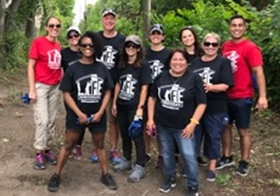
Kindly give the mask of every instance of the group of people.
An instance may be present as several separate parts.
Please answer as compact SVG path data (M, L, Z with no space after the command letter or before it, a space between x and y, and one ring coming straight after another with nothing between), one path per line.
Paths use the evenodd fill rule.
M187 186L187 195L194 196L199 195L199 165L208 167L205 180L212 182L216 180L216 170L233 165L234 161L231 151L232 139L231 129L234 122L240 137L241 158L235 173L245 177L249 170L249 158L251 143L249 127L250 123L250 115L254 94L252 75L256 78L259 94L256 106L260 110L268 107L261 51L255 44L244 37L246 22L242 16L236 15L230 19L229 28L232 39L222 44L219 35L215 33L207 33L200 44L199 40L193 28L189 26L182 28L179 33L179 37L184 47L170 50L164 46L165 32L161 24L152 25L149 32L150 47L145 50L138 35L123 36L115 30L116 22L116 13L111 9L103 9L102 16L103 31L98 32L88 31L84 34L76 27L70 27L67 31L68 47L62 49L56 39L61 31L61 21L55 17L48 18L46 22L47 35L35 38L30 49L28 65L29 95L34 108L35 134L34 147L36 151L35 168L40 170L45 169L46 161L56 166L55 172L51 177L48 184L48 191L55 192L59 189L61 171L70 156L80 161L82 154L82 144L86 128L90 131L94 147L89 158L94 162L99 162L102 170L100 182L113 191L117 189L117 184L109 172L104 139L109 122L110 160L114 165L112 169L116 172L131 170L128 182L138 182L145 176L147 163L151 160L150 151L151 136L156 136L159 155L156 166L163 169L165 178L158 191L166 193L176 186L176 156L179 152L183 163L182 176L186 176ZM55 125L54 124L59 102L59 90L62 91L66 114L66 125L65 140L57 158L51 147ZM142 123L141 130L132 134L129 130L135 121ZM118 149L118 138L120 134L122 139L122 157ZM135 162L132 161L133 142L135 146ZM220 148L221 142L223 147L221 156Z

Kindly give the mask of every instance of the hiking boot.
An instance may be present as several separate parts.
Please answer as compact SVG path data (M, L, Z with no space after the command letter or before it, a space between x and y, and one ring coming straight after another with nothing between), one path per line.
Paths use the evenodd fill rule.
M131 183L139 182L143 177L144 179L145 173L145 168L140 165L136 164L135 165L133 168L132 172L128 178L128 182L133 182Z
M154 167L161 169L163 169L163 157L162 156L158 156L158 161L157 159L156 166Z
M165 183L161 185L159 189L160 192L166 193L170 192L171 189L176 187L176 181L174 177L166 177L164 182Z
M53 174L50 179L48 184L48 188L47 188L49 192L54 192L58 191L60 183L60 176L57 174Z
M204 167L208 165L208 162L204 160L200 155L198 158L197 156L197 162L199 166L204 166Z
M233 156L225 157L227 156L222 156L220 160L217 161L216 165L216 169L219 170L224 168L227 167L234 165L235 165L235 163L233 159Z
M109 173L108 173L104 175L103 173L100 179L100 182L104 184L108 189L113 190L117 190L117 186L116 183L113 178Z
M35 168L39 170L44 170L45 168L45 158L43 154L41 153L40 153L36 155L35 160Z
M206 180L209 182L214 182L216 178L216 173L215 172L211 170L207 170L206 173Z
M94 149L91 154L90 156L90 160L94 163L97 163L99 160L97 155L97 151L98 150Z
M237 174L243 177L247 176L250 168L249 165L249 163L245 161L241 160L240 162L239 160L239 165L237 169L236 170L236 174Z
M119 153L117 149L112 150L110 151L110 155L109 158L111 162L115 165L120 163L121 161L121 159Z
M77 160L81 160L82 158L82 150L80 146L75 146L73 149L73 158Z
M54 152L50 150L44 154L45 158L50 164L55 165L57 164L57 158Z
M121 162L113 167L113 170L116 172L118 172L126 170L130 170L131 168L131 162L124 158L120 160L122 161Z
M146 153L145 158L146 156L146 164L145 162L146 165L151 162L151 158L150 154Z
M192 187L190 187L188 188L188 192L187 196L199 196L199 193L197 189Z

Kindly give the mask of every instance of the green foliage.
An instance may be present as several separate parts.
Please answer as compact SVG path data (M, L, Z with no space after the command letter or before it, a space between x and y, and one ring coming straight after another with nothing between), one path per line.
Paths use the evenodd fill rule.
M231 178L230 174L220 174L218 175L217 176L217 180L216 178L217 183L218 183L222 185L227 185L229 182Z

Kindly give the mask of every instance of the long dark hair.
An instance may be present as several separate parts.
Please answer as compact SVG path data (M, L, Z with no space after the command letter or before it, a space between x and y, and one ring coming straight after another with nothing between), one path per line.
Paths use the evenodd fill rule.
M182 35L185 30L189 30L193 35L195 40L194 45L194 50L195 54L199 54L197 55L202 56L204 54L203 49L202 49L197 35L192 26L186 26L182 28L179 33L179 38L182 42Z
M118 65L118 68L123 69L125 68L128 62L128 56L125 49L126 44L130 43L131 42L127 42L123 45L120 55L120 61ZM137 47L141 50L138 52L137 51L137 56L135 62L133 63L133 67L138 68L140 68L141 67L144 60L144 50L142 46L143 45L139 45L139 47Z

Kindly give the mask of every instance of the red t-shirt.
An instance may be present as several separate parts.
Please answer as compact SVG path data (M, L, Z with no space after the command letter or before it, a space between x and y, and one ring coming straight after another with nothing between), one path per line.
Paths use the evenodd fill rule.
M49 40L44 36L41 36L34 39L29 52L29 58L31 59L35 59L36 63L34 68L35 76L35 82L38 82L43 83L49 85L55 85L59 83L62 77L61 60L61 53L60 55L61 47L60 45L57 41L53 42Z
M254 88L252 78L252 68L258 66L262 66L263 64L262 55L260 50L258 46L249 40L246 39L238 43L233 42L232 40L225 42L222 46L221 51L224 56L231 60L231 64L234 76L234 86L228 90L228 97L229 99L252 98L254 95Z

